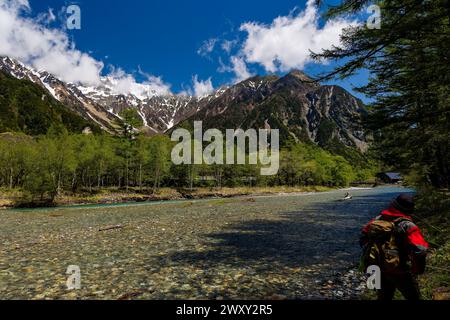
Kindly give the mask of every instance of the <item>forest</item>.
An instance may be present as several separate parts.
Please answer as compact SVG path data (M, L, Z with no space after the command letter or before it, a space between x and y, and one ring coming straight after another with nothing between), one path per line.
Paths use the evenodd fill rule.
M334 155L312 144L293 144L282 149L280 153L280 170L276 176L262 176L258 165L231 165L174 165L171 160L171 151L175 144L168 136L160 135L149 137L142 135L130 137L116 137L105 134L77 134L69 133L62 127L51 127L47 134L34 137L19 133L4 133L0 135L0 186L5 189L24 191L20 201L32 203L52 203L58 195L65 193L94 192L110 188L129 191L157 193L161 187L184 188L208 187L212 188L250 186L320 186L339 187L348 186L351 182L371 180L377 170L376 162L372 162L363 167L354 167L343 157Z

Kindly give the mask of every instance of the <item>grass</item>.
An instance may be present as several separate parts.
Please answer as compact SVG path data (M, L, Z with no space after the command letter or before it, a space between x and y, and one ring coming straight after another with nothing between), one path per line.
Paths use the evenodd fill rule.
M435 250L430 256L428 260L428 269L426 274L420 279L422 290L423 298L431 300L450 300L450 241L447 241L446 244Z
M430 245L430 252L427 263L427 272L420 279L421 286L424 299L445 300L450 300L450 203L450 195L448 190L436 190L427 188L419 191L418 200L418 210L417 220L418 224L423 230L425 237Z
M421 286L424 299L443 300L450 300L450 199L446 198L436 199L436 195L431 195L424 199L420 199L429 209L423 209L421 219L418 223L423 230L426 238L430 245L431 250L427 263L427 271L425 275L421 277Z
M0 189L0 208L3 207L8 207L13 205L14 203L14 199L18 198L21 195L21 191L17 189L1 188Z

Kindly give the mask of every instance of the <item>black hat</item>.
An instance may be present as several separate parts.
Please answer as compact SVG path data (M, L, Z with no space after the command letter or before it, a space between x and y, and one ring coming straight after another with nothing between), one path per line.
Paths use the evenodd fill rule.
M392 201L391 206L405 214L412 214L415 206L413 197L410 195L406 194L402 194Z

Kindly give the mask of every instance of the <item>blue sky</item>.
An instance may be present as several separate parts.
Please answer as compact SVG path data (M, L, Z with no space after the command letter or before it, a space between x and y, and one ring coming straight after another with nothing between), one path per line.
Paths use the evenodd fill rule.
M64 30L75 44L77 49L88 54L105 65L102 72L106 75L111 65L133 75L139 82L145 80L139 71L159 77L165 83L170 85L173 93L192 88L192 80L195 75L200 80L210 79L214 88L236 81L236 74L231 71L231 57L241 56L245 42L249 37L249 32L239 30L244 23L253 22L259 26L270 26L278 16L294 18L305 9L306 0L295 1L291 0L276 1L270 0L229 0L220 2L203 0L191 1L157 0L148 1L138 0L119 1L81 0L76 2L56 0L29 0L31 11L30 16L35 17L51 8L57 19L48 24L48 28L62 28L65 22L62 10L70 4L78 4L82 10L81 30ZM271 70L262 61L250 62L251 58L247 57L243 59L250 74L284 73L288 71L290 65ZM365 82L368 75L364 73L345 81L332 81L350 90L354 86ZM302 68L308 73L316 73L332 67L307 63ZM210 52L205 51L205 41L215 42L214 49ZM225 51L222 46L225 41L235 44L229 52ZM323 21L318 21L318 28L324 27ZM330 0L326 4L335 4L336 0ZM366 101L365 97L352 92Z

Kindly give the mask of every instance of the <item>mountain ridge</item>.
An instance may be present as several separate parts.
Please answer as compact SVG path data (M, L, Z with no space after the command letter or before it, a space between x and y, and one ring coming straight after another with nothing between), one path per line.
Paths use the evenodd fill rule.
M114 91L112 78L102 77L102 84L96 87L70 83L65 83L44 70L36 70L20 62L8 57L0 57L0 69L19 79L28 79L48 91L52 96L84 119L93 123L111 134L121 134L125 121L120 115L125 109L134 109L142 121L143 127L139 129L149 135L169 133L177 127L188 125L197 119L204 122L204 127L221 129L234 128L278 128L282 139L288 141L313 143L337 153L344 148L355 148L363 153L367 148L367 140L360 120L367 112L362 101L352 95L343 88L333 85L322 85L316 82L303 71L293 70L283 76L273 75L255 76L228 87L221 87L209 95L197 97L180 94L160 94L149 89L141 96L118 94Z
M74 133L80 133L89 126L91 132L101 133L100 127L93 123L86 120L78 114L68 108L59 101L53 98L49 92L40 86L26 79L18 79L0 69L0 133L11 132L22 132L31 136L46 134L50 128L59 129L63 127L69 132Z
M321 85L301 71L295 70L283 76L253 77L237 84L228 90L220 97L179 125L190 128L193 121L203 121L205 129L214 128L222 129L235 128L247 129L252 128L275 128L280 130L282 140L287 141L313 143L339 154L338 149L355 148L362 152L366 151L368 146L367 140L361 120L367 112L362 101L353 96L341 87L333 85Z

